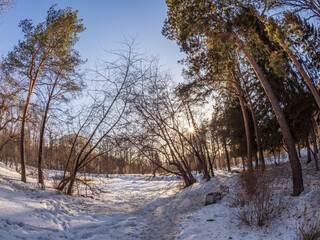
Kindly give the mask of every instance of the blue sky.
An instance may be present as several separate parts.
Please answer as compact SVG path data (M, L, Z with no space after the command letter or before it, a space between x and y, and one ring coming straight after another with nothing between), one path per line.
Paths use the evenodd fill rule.
M175 42L169 40L162 36L161 31L166 15L166 7L165 0L64 0L16 0L14 5L0 22L0 55L5 56L22 37L21 31L18 27L20 20L27 19L32 19L35 24L44 21L46 17L47 11L53 4L57 4L57 8L71 7L75 10L79 10L79 18L82 18L84 24L87 29L80 35L80 40L76 47L83 59L88 59L87 66L93 66L97 58L106 59L107 55L103 49L110 50L115 50L122 46L119 43L123 40L123 36L132 36L136 37L139 49L142 51L160 58L160 62L164 69L169 69L177 81L181 81L181 71L182 67L176 62L184 56L179 50Z

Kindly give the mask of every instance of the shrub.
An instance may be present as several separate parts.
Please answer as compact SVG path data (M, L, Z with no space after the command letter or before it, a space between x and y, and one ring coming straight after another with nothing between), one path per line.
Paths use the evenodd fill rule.
M272 178L266 174L262 174L261 172L255 172L251 178L247 173L243 173L239 178L238 188L236 190L234 201L234 205L238 207L237 218L242 222L248 225L253 226L251 225L263 226L270 223L273 219L280 215L284 209L284 205L282 201L274 199L275 193L272 187Z
M302 220L297 228L298 238L296 239L301 240L316 240L320 239L320 217L318 216L316 210L312 211L312 213L308 212L307 207L305 207L302 218Z

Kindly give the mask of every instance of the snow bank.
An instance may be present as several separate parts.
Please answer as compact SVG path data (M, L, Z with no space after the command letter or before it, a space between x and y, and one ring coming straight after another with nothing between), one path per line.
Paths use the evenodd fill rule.
M182 240L209 239L225 239L248 240L255 240L259 239L268 240L290 240L297 239L297 228L302 220L303 212L306 206L311 218L320 216L320 172L314 171L314 162L306 164L306 158L302 158L303 173L304 177L305 191L298 197L294 197L290 196L292 186L290 174L290 167L288 162L285 162L285 157L283 157L284 161L279 167L274 167L278 173L279 178L275 179L276 183L277 198L282 200L286 207L280 218L274 220L269 226L259 227L250 227L240 222L236 216L238 209L233 206L232 194L237 187L237 177L230 178L229 183L230 194L225 197L217 204L207 206L197 211L191 213L183 218L179 227L182 230L177 238Z

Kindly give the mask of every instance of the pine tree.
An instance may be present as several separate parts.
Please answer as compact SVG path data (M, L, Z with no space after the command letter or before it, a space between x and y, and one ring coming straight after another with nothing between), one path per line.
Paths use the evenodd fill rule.
M22 117L20 142L21 172L21 181L26 182L25 158L24 153L24 146L25 128L28 110L33 92L39 78L44 78L49 71L58 66L65 71L72 71L74 67L75 62L79 61L79 57L77 53L73 48L78 40L77 35L82 32L84 28L81 20L77 18L78 11L73 11L70 7L62 10L56 10L53 5L49 10L46 21L34 26L30 20L24 20L20 22L19 26L24 34L24 40L20 41L13 51L9 53L5 61L6 70L14 74L18 73L21 76L26 77L28 87L27 97L24 105Z
M270 101L280 126L288 150L293 179L293 195L298 195L304 190L300 163L296 152L293 138L288 124L284 114L280 106L280 103L264 73L257 61L250 48L250 38L246 38L252 31L245 25L240 26L236 24L235 17L237 13L232 5L224 1L192 1L172 0L167 2L168 8L168 18L163 29L163 34L172 40L174 40L180 45L182 50L188 54L188 62L193 64L193 69L201 69L204 65L204 71L212 72L212 65L208 66L206 61L197 63L197 60L202 59L209 56L213 59L210 54L214 53L215 57L222 58L230 52L235 51L242 53L250 64L264 89ZM228 49L227 53L222 51L207 51L208 49L212 50L216 50L216 46L219 50L223 48Z

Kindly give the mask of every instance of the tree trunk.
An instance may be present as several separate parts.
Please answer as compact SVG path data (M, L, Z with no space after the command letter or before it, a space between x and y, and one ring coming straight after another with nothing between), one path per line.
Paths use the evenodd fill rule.
M207 180L205 181L210 181L210 176L206 162L206 158L203 149L203 145L204 145L199 138L197 130L195 121L191 110L189 104L187 104L187 108L191 119L192 125L195 130L195 134L192 136L195 138L196 142L196 147L195 147L197 150L196 155L200 163L201 169L202 167L203 177ZM207 160L210 161L210 159Z
M25 131L25 127L27 119L28 108L30 103L32 93L29 89L29 91L24 108L22 119L21 127L20 146L20 151L21 169L21 181L25 183L26 183L26 169L25 162L24 145Z
M44 181L42 171L42 165L43 159L42 161L43 155L43 146L44 134L47 122L48 114L52 97L55 87L55 85L54 85L50 93L46 107L42 121L41 129L40 134L39 148L38 163L38 183L44 185Z
M306 141L307 151L307 163L310 163L312 161L310 147L308 138Z
M189 178L187 174L183 173L185 174L182 174L182 179L183 177L185 187L189 187L190 186L194 183L196 182L196 181L192 175L192 178Z
M259 167L259 163L257 155L257 154L256 150L253 155L254 156L255 164L255 169L258 169Z
M67 195L70 195L71 197L72 193L73 187L75 180L75 176L71 175L73 176L70 176L70 179L67 191Z
M219 139L218 138L216 139L217 145L217 149L218 157L217 161L218 159L216 166L220 168L221 170L222 166L221 168L222 163L221 165L221 159L220 148Z
M245 164L244 157L241 157L243 168L244 173L245 171Z
M320 110L320 97L318 92L312 81L306 72L303 67L290 49L289 47L282 39L278 38L277 39L277 40L279 44L286 52L297 68L301 75L305 81L311 92Z
M200 164L201 170L201 171L203 174L204 179L206 179L206 181L210 181L210 176L206 162L206 159L204 155L202 147L200 141L196 135L197 147L197 149L196 156Z
M248 169L249 177L253 179L253 174L252 155L252 144L250 132L249 120L247 112L245 108L245 102L242 96L242 91L238 83L238 81L235 75L234 71L231 72L234 81L234 85L239 99L242 113L245 127L246 140L247 146L247 157Z
M45 111L42 123L40 134L39 145L38 162L38 183L44 185L44 182L42 169L43 155L43 148L44 136L47 119L48 112L49 110L51 99L51 94L48 99L48 100Z
M247 89L244 79L242 77L243 81L244 87L246 95L248 98L249 106L253 122L254 126L254 128L256 139L257 146L259 154L259 158L261 165L261 170L264 171L265 171L265 164L262 147L261 148L260 134L259 134L257 121L254 107L252 102L251 97ZM241 75L240 69L239 72Z
M298 149L299 158L301 158L301 154L300 143L299 142L297 143Z
M214 177L213 164L213 159L215 158L211 157L213 158L211 161L211 158L209 150L207 146L208 145L203 146L205 147L206 157L207 155L206 159L207 158L209 169L209 175L211 172L211 177Z
M302 174L301 165L295 148L295 144L289 127L279 102L271 87L270 83L268 81L265 77L262 71L252 55L250 53L243 45L242 41L238 38L237 44L244 54L255 72L261 83L267 95L275 113L277 119L281 128L285 144L287 146L291 168L293 184L293 195L296 196L300 195L304 190Z
M231 171L230 161L228 151L227 149L226 140L224 136L222 136L222 141L225 152L226 157L227 167L228 171Z
M314 128L315 126L316 125L312 124L312 120L310 124L311 126L311 134L313 142L314 153L315 165L316 171L319 171L320 169L319 170L318 158L317 154L319 150L318 149L316 137Z
M180 176L183 178L185 187L191 186L192 184L196 182L196 180L193 176L189 168L185 169L184 169L182 165L178 162L176 162L172 164L177 168L180 173Z

